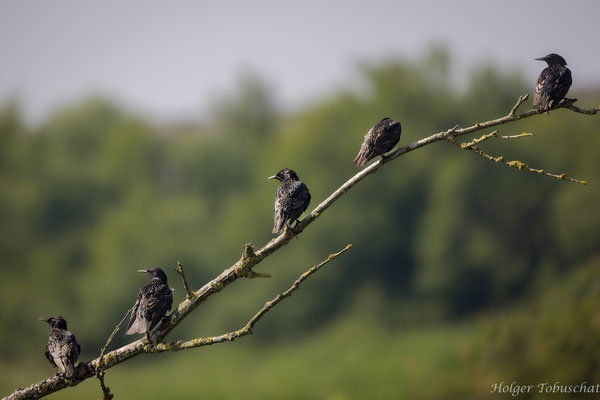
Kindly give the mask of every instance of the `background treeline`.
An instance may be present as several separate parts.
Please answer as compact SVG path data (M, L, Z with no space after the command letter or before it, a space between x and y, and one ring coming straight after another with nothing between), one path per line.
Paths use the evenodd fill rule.
M261 322L251 338L186 353L139 357L107 373L108 385L124 398L196 399L199 392L212 399L248 397L262 399L456 398L468 394L487 396L492 383L517 381L523 384L599 382L600 292L600 120L561 110L500 128L500 135L535 131L536 137L509 141L487 140L482 147L489 153L523 161L531 166L588 180L588 186L567 183L497 165L443 142L402 157L355 188L296 240L256 268L274 275L271 279L242 280L208 301L170 335L171 339L213 335L241 327L264 302L289 285L303 270L349 242L356 247L329 266ZM402 145L458 124L465 125L506 115L520 94L532 93L533 81L484 64L469 70L466 88L458 89L449 75L451 61L444 50L435 50L419 61L391 60L361 67L362 82L290 113L279 110L268 82L252 74L241 77L238 89L217 101L212 116L201 124L156 125L104 99L90 99L55 112L38 126L25 124L16 101L0 108L0 351L0 395L54 373L42 356L48 328L36 318L62 314L82 345L81 361L96 357L107 336L133 302L146 277L135 272L142 267L161 266L168 272L176 303L185 296L174 266L181 259L192 287L199 287L238 259L244 243L264 244L271 238L273 198L277 184L265 179L285 166L293 168L310 189L314 206L357 171L351 163L367 129L386 115L403 123ZM590 108L600 103L600 93L575 82L569 97L579 97L579 106ZM97 384L91 381L53 396L57 398L99 397ZM114 346L127 342L120 334Z

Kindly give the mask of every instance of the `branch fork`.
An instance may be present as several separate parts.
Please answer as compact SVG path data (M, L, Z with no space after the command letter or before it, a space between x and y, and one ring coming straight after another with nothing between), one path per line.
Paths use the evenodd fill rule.
M240 261L240 265L236 268L235 272L238 277L254 278L261 277L271 277L271 275L266 273L255 272L252 268L257 264L256 255L254 252L254 247L250 244L245 244Z

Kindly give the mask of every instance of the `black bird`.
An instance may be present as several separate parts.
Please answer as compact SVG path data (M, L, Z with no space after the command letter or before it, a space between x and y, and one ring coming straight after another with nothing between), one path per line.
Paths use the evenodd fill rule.
M151 281L139 290L138 297L131 314L126 335L129 335L137 333L144 334L149 338L149 334L156 325L164 318L167 311L171 309L173 300L172 296L172 292L167 283L167 277L164 271L160 267L146 270L140 270L137 272L148 273L151 277ZM150 321L150 327L147 326Z
M537 110L547 110L557 105L566 95L572 83L571 71L566 66L567 64L564 58L557 54L552 53L534 60L546 61L548 65L540 74L538 78L534 96L533 107Z
M68 378L72 378L75 373L74 365L77 360L81 350L79 345L75 337L71 332L67 330L67 322L60 316L40 320L48 323L50 327L48 342L46 346L45 356L53 366L57 368L57 374L63 374Z
M399 122L389 118L384 118L368 131L365 136L364 141L358 154L353 162L357 167L362 167L369 161L379 155L381 155L393 149L395 145L399 142L401 134L401 125Z
M276 179L281 182L276 193L274 209L274 226L272 232L274 234L278 234L282 232L286 222L292 223L298 219L308 206L311 200L311 196L307 187L298 177L294 171L288 168L284 168L275 175L267 179Z

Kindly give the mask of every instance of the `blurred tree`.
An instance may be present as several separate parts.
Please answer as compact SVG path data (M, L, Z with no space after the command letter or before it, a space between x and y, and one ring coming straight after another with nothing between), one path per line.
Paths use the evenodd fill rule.
M63 313L83 346L82 360L91 357L132 302L141 283L134 271L143 266L162 266L176 283L171 267L181 258L193 286L198 286L231 264L245 242L263 243L269 240L275 187L264 179L284 166L293 167L312 192L314 206L357 169L351 164L367 129L386 115L403 123L401 146L448 127L506 114L518 95L532 90L517 73L505 74L490 66L475 67L465 91L453 88L449 73L451 62L448 52L438 48L417 61L394 60L363 66L364 92L341 91L292 115L281 115L268 82L254 74L244 75L233 93L217 101L213 123L180 131L169 127L157 127L107 101L96 98L59 111L35 129L23 123L17 103L5 104L0 111L0 279L0 319L19 322L20 330L0 330L1 364L18 358L40 360L40 346L45 330L35 318ZM548 273L559 279L576 273L580 266L597 262L600 193L595 185L581 187L501 168L444 143L405 156L398 163L375 175L328 211L328 223L311 226L299 241L263 265L274 277L252 285L240 285L232 295L220 295L201 315L178 329L180 334L211 334L235 327L308 263L348 241L357 245L342 267L323 273L317 281L306 287L286 312L268 316L263 329L271 345L283 332L300 336L359 307L365 296L356 293L376 293L372 305L365 305L376 323L405 326L410 321L458 320L519 302ZM485 142L486 151L597 181L600 177L600 162L594 150L600 146L597 121L559 111L502 128L507 135L532 130L537 136L518 143ZM584 369L591 359L583 357L579 366ZM182 300L182 290L175 290L175 301ZM589 101L597 101L599 92L592 92ZM101 292L107 302L97 301Z

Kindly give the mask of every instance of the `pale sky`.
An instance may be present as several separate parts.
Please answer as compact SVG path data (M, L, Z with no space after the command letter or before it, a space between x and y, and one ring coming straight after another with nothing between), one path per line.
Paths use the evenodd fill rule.
M250 68L269 81L283 109L292 109L327 94L334 89L350 85L357 72L357 60L381 60L387 56L414 59L423 54L431 44L446 44L455 58L459 78L465 79L471 67L480 61L492 61L508 68L522 68L532 85L545 64L532 59L554 51L565 57L573 74L572 93L587 86L600 86L600 0L572 1L545 0L459 1L308 0L289 2L282 0L225 1L75 0L31 1L27 0L0 0L0 103L9 98L19 97L27 117L36 122L52 110L91 94L101 94L158 121L175 121L181 118L202 118L215 99L232 90L242 71Z

